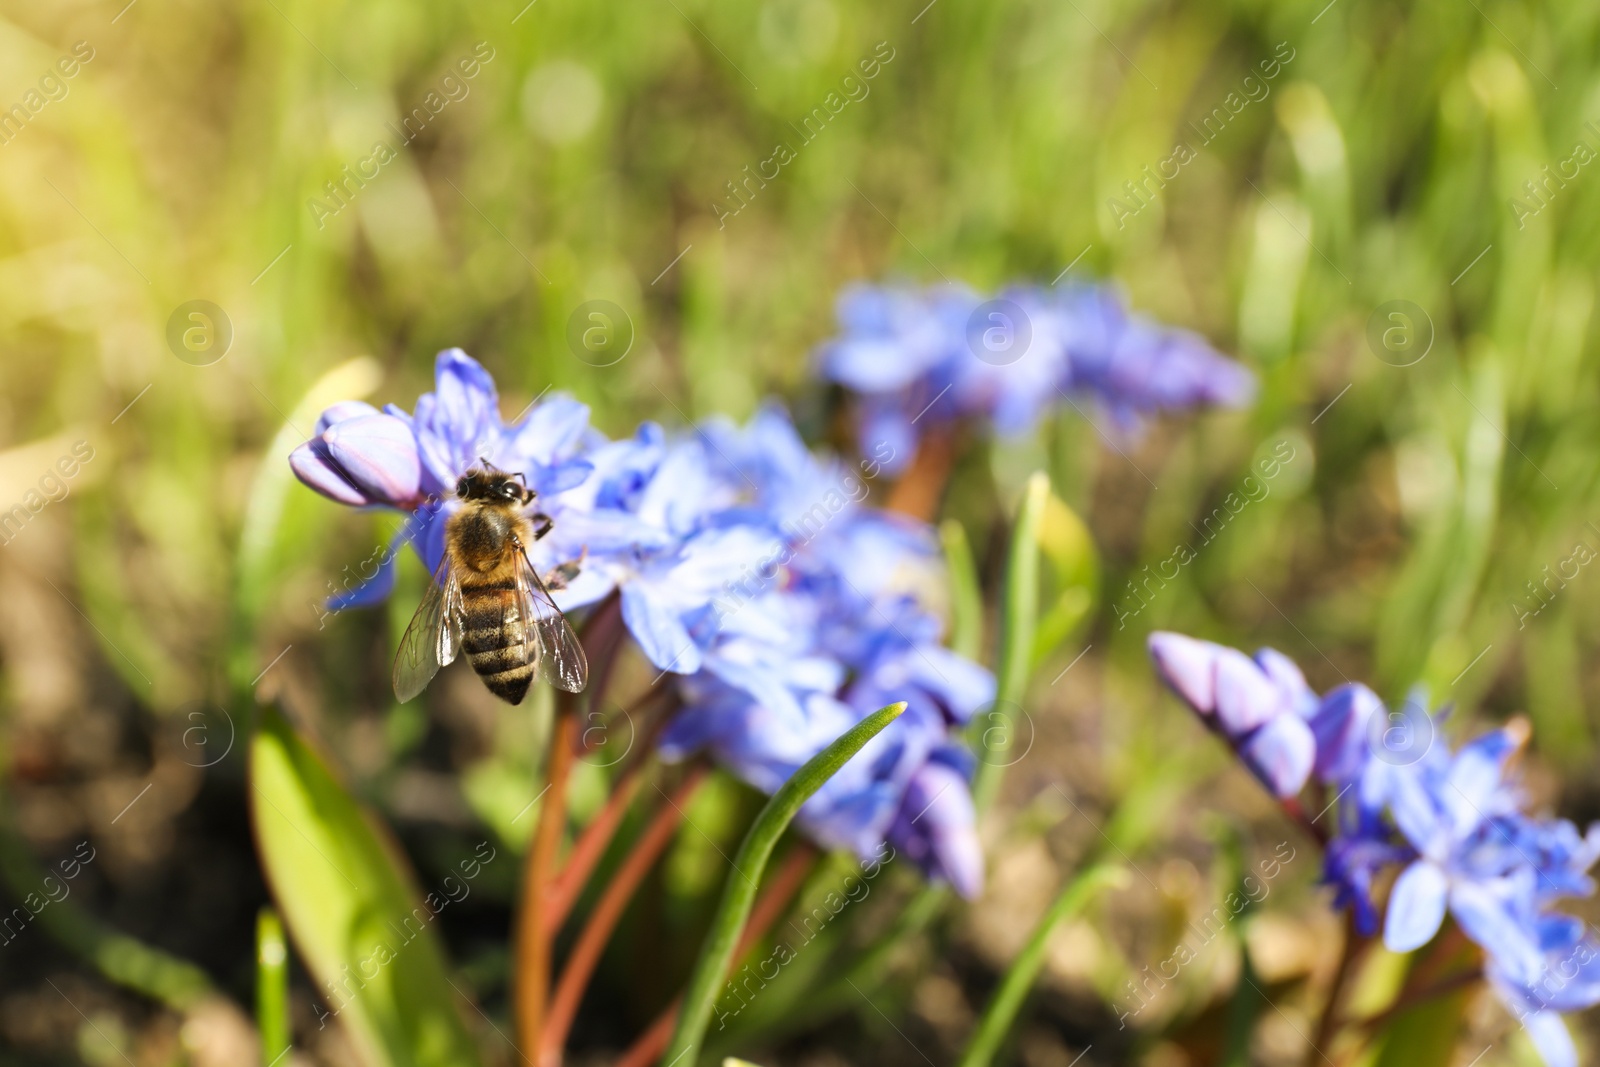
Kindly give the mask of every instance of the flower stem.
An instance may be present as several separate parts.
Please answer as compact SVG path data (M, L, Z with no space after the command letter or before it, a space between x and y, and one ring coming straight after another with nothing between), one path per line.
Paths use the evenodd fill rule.
M1360 936L1353 911L1347 911L1345 917L1345 931L1343 948L1312 1041L1308 1057L1320 1057L1320 1049L1328 1047L1338 1026L1337 1008L1342 999L1343 990L1356 960L1368 945L1370 939Z
M639 749L614 783L602 811L581 832L564 866L554 877L546 910L546 935L554 937L615 833L642 779L643 770L652 759L655 739L679 704L678 693L669 690L653 690L623 713L632 724L634 715L654 704L660 705L642 730L635 726L630 745ZM580 734L577 756L581 758L593 748L585 747Z
M585 827L571 851L565 864L552 880L546 897L544 919L546 937L552 937L556 934L626 813L639 786L645 764L641 761L628 769L617 781L600 813Z
M954 433L945 432L930 435L922 440L907 470L890 492L885 508L929 522L937 512L956 457L957 449Z
M802 842L792 848L781 867L757 902L736 953L735 960L740 960L751 951L771 926L782 914L809 874L818 854L815 848ZM648 1067L664 1050L675 1026L682 999L681 993L657 1017L650 1026L617 1060L614 1067Z
M525 863L517 932L514 1000L517 1029L522 1047L539 1048L549 974L550 941L544 916L548 905L551 871L560 842L565 818L567 781L571 770L576 722L575 698L564 692L558 696L556 717L549 751L546 796L535 835Z
M707 768L695 767L656 814L607 885L571 951L551 999L536 1057L537 1067L559 1067L564 1043L592 974L613 931L638 886L670 842L684 816L683 809L706 778Z

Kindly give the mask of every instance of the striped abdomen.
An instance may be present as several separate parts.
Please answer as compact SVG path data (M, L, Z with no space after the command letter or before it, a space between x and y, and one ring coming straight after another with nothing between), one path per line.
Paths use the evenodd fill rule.
M462 646L472 667L496 696L514 705L523 699L535 674L535 646L529 641L526 623L522 616L513 568L508 566L486 574L466 572L460 578L464 612Z

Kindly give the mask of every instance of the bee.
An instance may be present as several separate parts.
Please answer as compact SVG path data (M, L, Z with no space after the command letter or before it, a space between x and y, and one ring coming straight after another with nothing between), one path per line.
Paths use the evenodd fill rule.
M528 559L526 546L547 534L553 524L547 515L525 512L536 496L521 475L503 472L481 459L482 467L470 469L459 479L454 493L463 506L446 521L443 556L430 587L403 636L392 668L395 697L404 704L426 687L441 666L451 663L464 648L470 664L491 692L512 705L520 704L535 677L541 676L560 689L577 694L585 688L588 668L584 650L549 594L549 582L561 588L575 570L570 564L555 570L548 580L541 579Z

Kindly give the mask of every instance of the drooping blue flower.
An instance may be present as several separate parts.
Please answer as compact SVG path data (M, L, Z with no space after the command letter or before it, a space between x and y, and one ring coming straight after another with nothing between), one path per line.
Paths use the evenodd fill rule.
M1028 433L1045 413L1078 397L1097 404L1116 426L1133 431L1144 416L1203 405L1241 406L1252 398L1256 384L1250 371L1218 354L1197 335L1168 328L1129 312L1114 290L1106 286L1011 287L991 301L964 287L909 288L856 285L842 293L837 310L841 334L820 347L816 356L823 376L859 394L857 441L864 455L882 447L895 458L888 464L893 474L910 462L922 434L963 419L980 421L1005 437Z

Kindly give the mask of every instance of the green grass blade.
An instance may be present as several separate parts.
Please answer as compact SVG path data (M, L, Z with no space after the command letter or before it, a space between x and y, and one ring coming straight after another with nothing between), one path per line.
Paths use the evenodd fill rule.
M1014 737L1016 728L1013 710L1020 708L1032 666L1038 613L1039 533L1050 491L1048 475L1037 471L1028 481L1014 527L1001 612L999 649L997 655L997 691L993 712L973 720L974 737L982 748L981 738L988 736ZM974 778L973 797L979 811L988 806L998 789L1003 760L980 758Z
M729 877L688 986L672 1041L661 1061L680 1067L694 1067L694 1050L700 1047L718 994L754 902L761 875L777 841L806 801L869 741L903 713L906 705L902 702L886 706L862 720L801 767L770 799L747 832L734 861L735 872Z
M981 654L983 617L981 590L971 549L964 527L956 519L946 519L938 528L949 574L951 599L951 625L949 647L960 655L976 661Z
M1013 962L986 1008L960 1063L960 1067L986 1067L998 1052L1026 999L1043 965L1049 939L1059 924L1082 910L1099 890L1120 883L1125 876L1121 868L1101 861L1085 869L1071 880L1037 925L1028 942Z
M449 978L434 918L448 904L442 891L422 895L370 819L276 709L266 709L252 743L250 756L251 816L261 862L276 904L324 1003L344 1026L361 1063L376 1067L469 1067L479 1062L477 1050L457 1010L459 995Z
M270 1066L277 1063L290 1046L291 1035L288 1011L288 952L281 920L273 909L266 907L259 912L257 927L257 971L256 1008L257 1024L261 1040L262 1064Z

